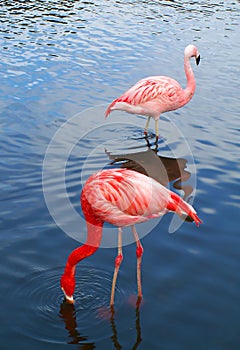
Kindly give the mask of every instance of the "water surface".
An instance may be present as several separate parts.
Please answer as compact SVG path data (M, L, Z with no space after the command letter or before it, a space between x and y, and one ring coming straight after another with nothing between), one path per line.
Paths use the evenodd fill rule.
M189 1L100 1L52 1L4 2L0 8L1 78L0 96L1 154L0 249L1 299L1 349L90 349L238 349L240 345L239 327L240 323L239 232L239 29L239 2ZM125 233L124 258L117 286L115 312L111 315L108 306L115 255L116 229L106 224L102 248L93 256L80 264L77 271L76 303L73 308L64 304L59 282L68 254L85 240L86 231L79 201L82 185L89 175L100 168L127 166L139 171L147 169L150 175L183 196L194 205L203 222L200 229L169 214L158 221L152 221L137 227L144 247L143 268L143 304L136 308L136 270L135 247L129 229ZM153 137L147 143L142 134L146 118L119 113L112 114L105 122L104 110L111 101L139 79L149 75L170 75L184 85L183 48L190 43L196 44L201 54L201 64L197 67L192 63L197 83L196 93L191 102L182 109L163 115L160 125L160 140L156 150ZM52 210L59 216L55 222ZM65 205L66 192L68 200L69 207ZM50 193L50 203L45 198Z

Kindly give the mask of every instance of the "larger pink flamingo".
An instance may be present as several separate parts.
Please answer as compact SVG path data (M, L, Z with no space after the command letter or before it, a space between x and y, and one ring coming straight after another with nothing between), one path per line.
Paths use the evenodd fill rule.
M155 127L156 137L157 139L159 134L158 121L161 114L168 111L175 110L183 106L189 102L193 96L196 86L196 84L193 71L190 64L190 58L195 57L197 66L200 61L200 55L197 49L194 45L188 45L184 51L184 68L187 81L187 85L184 90L177 81L169 77L163 76L150 76L139 81L122 95L113 101L106 110L105 117L107 118L110 113L115 110L122 110L132 114L136 114L143 115L148 117L145 128L145 133L146 135L151 117L155 120Z
M184 201L176 194L163 186L155 180L132 170L124 169L111 169L99 171L88 178L82 191L81 200L82 209L86 220L87 228L87 238L86 243L82 246L77 248L69 255L64 272L61 279L61 287L68 302L73 302L73 296L75 288L75 275L76 265L83 259L93 254L98 248L101 242L103 225L105 221L118 227L118 254L115 261L115 267L112 284L110 305L114 305L114 299L115 287L119 268L123 258L122 251L122 227L131 226L137 247L136 251L137 259L137 277L138 295L139 301L142 297L141 276L141 264L143 249L134 225L163 215L169 211L173 211L181 216L186 215L198 226L201 222L192 206Z

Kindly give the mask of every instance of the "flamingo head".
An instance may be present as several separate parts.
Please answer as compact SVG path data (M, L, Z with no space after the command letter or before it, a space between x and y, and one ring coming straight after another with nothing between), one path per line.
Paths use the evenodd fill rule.
M196 62L197 66L200 62L200 55L197 49L194 45L191 44L189 45L185 48L184 53L185 57L189 59L189 58L194 57L195 57Z
M74 276L69 275L65 273L64 273L61 278L61 280L60 282L61 288L65 296L67 302L73 304L74 302L73 295L75 288L75 280Z

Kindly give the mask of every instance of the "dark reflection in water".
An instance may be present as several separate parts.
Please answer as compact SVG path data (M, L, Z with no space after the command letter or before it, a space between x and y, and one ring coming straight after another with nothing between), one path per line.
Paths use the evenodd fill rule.
M135 314L135 322L136 336L136 340L133 346L131 348L129 344L129 348L133 350L137 349L140 344L142 341L141 329L140 318L140 303L138 299L136 303ZM113 342L115 349L120 350L118 349L122 349L122 347L118 339L117 328L115 320L115 312L114 307L111 307L111 316L110 318L111 326L113 334L111 338Z
M69 304L64 300L60 306L59 316L63 320L65 325L65 329L68 331L68 335L71 340L67 344L78 344L80 345L79 349L84 350L91 350L96 347L94 342L88 341L88 337L81 335L79 329L78 331L78 326L76 316L76 310L74 304ZM122 348L121 344L118 338L118 332L117 325L115 319L115 310L113 306L105 312L105 318L107 314L107 316L112 332L111 338L114 348L118 350ZM140 320L140 303L138 299L135 308L135 322L136 336L136 340L132 347L129 344L129 349L136 350L142 341L141 329Z
M65 324L65 329L68 331L70 340L67 344L79 344L84 341L87 341L87 336L80 335L80 333L77 328L78 328L76 318L76 313L74 305L66 302L67 301L63 301L60 307L59 315L63 320ZM81 349L94 349L95 347L94 343L93 342L89 342L84 344L84 346L81 346Z
M148 138L146 138L147 146L148 147L146 151L138 152L135 153L113 154L107 151L108 157L112 160L111 164L116 164L122 167L137 171L154 179L160 183L165 186L172 182L175 189L182 190L184 191L184 199L189 198L190 194L192 193L193 189L191 185L183 185L182 182L189 180L191 175L189 171L186 170L187 166L187 160L183 158L174 158L162 156L158 155L158 146L155 145L154 149L152 149Z

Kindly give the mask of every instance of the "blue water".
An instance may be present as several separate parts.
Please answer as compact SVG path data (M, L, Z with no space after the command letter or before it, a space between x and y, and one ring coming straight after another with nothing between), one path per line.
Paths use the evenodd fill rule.
M239 19L240 7L238 1L180 1L54 1L2 2L0 9L0 39L1 49L0 72L0 141L1 149L0 168L1 186L0 209L0 279L1 283L0 348L4 350L13 349L155 349L172 350L199 349L239 349L240 342L239 175ZM129 229L124 230L124 258L117 284L115 309L112 315L108 307L117 240L116 229L109 225L105 225L102 246L94 255L80 263L77 270L76 302L73 306L65 305L59 282L68 254L85 240L86 230L79 202L82 185L90 174L100 168L127 166L146 173L178 193L194 205L203 223L199 228L170 214L137 226L144 248L142 272L144 298L140 307L136 307L136 267L135 246ZM183 50L188 43L196 44L201 55L201 64L197 66L191 62L198 86L191 103L176 111L167 113L160 120L160 139L158 145L154 146L154 137L146 141L142 136L146 118L115 112L105 121L104 112L108 104L138 80L149 75L166 75L176 78L184 87ZM154 123L150 123L150 132L154 133Z

